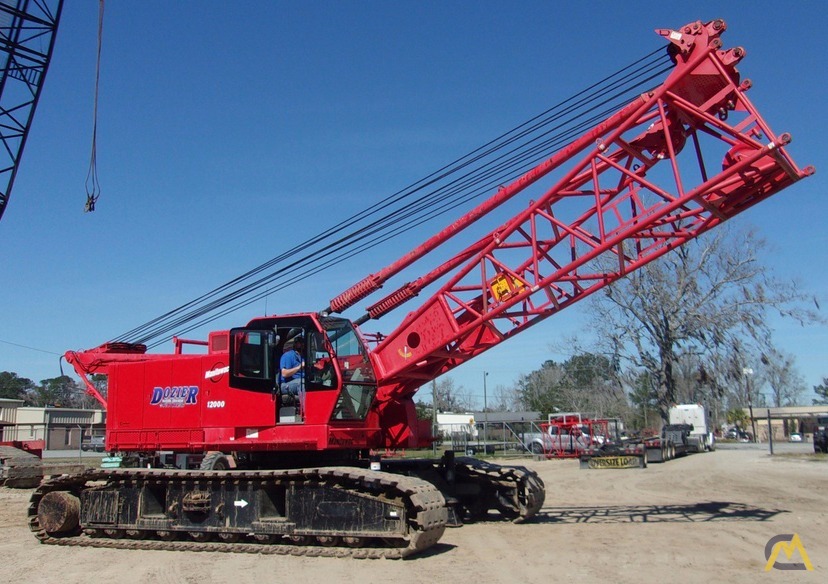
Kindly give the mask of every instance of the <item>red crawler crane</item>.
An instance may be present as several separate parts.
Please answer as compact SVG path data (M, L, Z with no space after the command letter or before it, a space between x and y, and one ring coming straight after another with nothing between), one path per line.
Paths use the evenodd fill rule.
M175 354L147 354L141 345L109 344L65 356L83 378L91 372L109 375L107 448L142 466L167 467L167 471L119 469L44 483L32 498L32 529L47 543L84 530L87 534L168 540L183 532L199 542L213 535L231 543L252 536L262 541L338 543L360 547L380 545L384 556L414 553L437 541L448 518L482 515L493 509L517 521L532 517L544 500L543 484L529 470L448 458L441 461L384 461L380 472L366 470L369 450L423 445L429 442L428 430L416 421L413 397L418 388L814 172L799 169L784 149L790 137L774 134L745 95L750 87L735 70L745 51L721 48L722 21L657 32L668 40L675 67L661 85L641 95L390 266L370 276L332 300L324 311L253 319L244 327L210 334L206 355L184 355L178 341ZM459 253L375 303L355 323L334 316L370 295L392 278L532 186L534 200ZM304 337L305 383L299 405L285 403L277 389L278 356L299 332ZM424 292L425 299L371 349L364 341L358 327L395 309ZM201 459L200 471L174 470ZM105 487L86 485L90 480L107 480Z

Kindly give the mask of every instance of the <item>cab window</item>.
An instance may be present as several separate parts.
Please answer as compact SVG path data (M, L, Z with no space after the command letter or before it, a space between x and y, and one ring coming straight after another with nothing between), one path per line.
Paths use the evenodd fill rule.
M274 387L275 369L273 365L274 335L271 331L240 329L231 329L230 334L230 366L231 386L244 389L256 389L269 392Z

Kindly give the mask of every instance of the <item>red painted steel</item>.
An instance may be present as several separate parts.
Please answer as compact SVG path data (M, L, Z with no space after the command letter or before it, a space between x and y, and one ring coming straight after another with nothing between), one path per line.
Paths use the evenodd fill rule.
M381 383L380 399L412 395L425 379L433 379L598 290L812 173L813 168L799 169L783 149L790 137L774 135L745 94L751 84L741 81L735 66L745 54L742 49L721 50L719 36L724 30L724 23L692 24L677 31L658 31L674 43L676 66L666 81L587 133L589 140L579 139L541 165L553 181L527 208L433 271L405 286L408 297L444 276L449 279L375 348L372 354ZM539 179L537 169L502 190L496 197L516 194ZM454 225L428 242L428 248L453 236L458 229Z
M319 335L330 358L319 362L330 369L332 382L307 392L301 421L280 422L278 397L273 391L230 385L231 356L238 349L226 330L210 334L206 355L182 355L182 340L172 355L148 355L142 346L107 345L91 350L65 354L95 396L96 392L85 374L98 372L109 374L107 449L116 450L322 451L422 445L428 435L417 421L412 397L419 387L609 284L814 172L812 168L800 170L785 151L789 136L774 134L745 95L750 86L734 68L744 56L743 49L720 49L724 23L717 21L657 32L672 43L675 69L660 86L642 95L436 235L388 267L363 280L331 301L327 312L344 310L381 287L384 283L522 193L532 195L525 208L434 269L373 304L362 322L397 308L431 286L437 288L386 337L377 336L374 350L368 351L355 330L350 349L333 350L336 334L325 328L325 316L313 313L256 319L247 325L248 330L271 331L301 325L307 333ZM357 404L360 390L377 389L361 396L371 407L355 417L342 407L345 402Z

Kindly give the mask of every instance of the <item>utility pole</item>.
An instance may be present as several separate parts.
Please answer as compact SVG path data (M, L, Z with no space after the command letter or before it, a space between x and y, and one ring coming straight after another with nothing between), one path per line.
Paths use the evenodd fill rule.
M432 438L436 439L437 435L439 431L437 421L438 401L437 388L437 384L436 380L432 380L432 412L433 416L432 423ZM436 454L436 440L433 439L432 444L433 454L437 455Z
M750 376L752 376L754 372L752 368L746 367L742 369L745 376L745 381L748 404L753 436L752 442L756 443L757 439L756 430L756 426L753 413L751 389L750 386Z

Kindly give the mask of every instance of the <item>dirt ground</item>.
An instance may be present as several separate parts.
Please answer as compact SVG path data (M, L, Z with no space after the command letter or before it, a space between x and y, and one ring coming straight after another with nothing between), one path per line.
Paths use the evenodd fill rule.
M26 527L25 514L30 490L0 489L0 582L52 582L66 584L97 582L140 583L253 583L289 581L293 584L328 582L356 583L483 582L523 583L552 581L640 583L729 582L825 582L828 559L828 462L788 456L771 456L756 448L720 449L716 451L635 470L580 470L577 461L516 461L538 471L547 487L546 504L532 524L485 522L447 530L440 543L427 554L407 560L367 560L236 554L60 548L38 544ZM815 571L766 571L765 544L776 535L798 533ZM790 561L802 561L796 553Z

